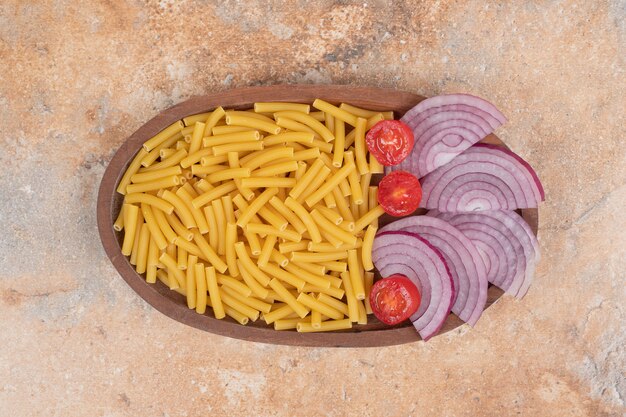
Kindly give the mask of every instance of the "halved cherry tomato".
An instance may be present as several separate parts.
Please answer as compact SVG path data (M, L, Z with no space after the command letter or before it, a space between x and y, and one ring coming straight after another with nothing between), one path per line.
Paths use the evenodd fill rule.
M418 179L410 173L405 171L394 171L384 177L379 184L378 189L378 201L385 212L395 217L405 216L415 211L418 207L422 197L422 190Z
M384 120L375 124L368 132L366 136L366 144L371 154L384 166L391 166L396 165L403 161L409 154L412 150L414 145L414 136L410 127L398 120Z
M379 280L372 286L369 299L372 310L376 317L382 322L389 325L395 325L405 320L417 311L421 302L421 297L419 291L414 283L404 275L394 274L389 277Z

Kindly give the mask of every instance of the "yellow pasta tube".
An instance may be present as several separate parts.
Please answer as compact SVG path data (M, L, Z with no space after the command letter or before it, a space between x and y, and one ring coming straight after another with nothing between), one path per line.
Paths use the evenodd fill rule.
M184 187L182 187L177 190L175 194L181 199L189 210L200 232L204 234L209 231L209 227L205 217L202 211L192 205L193 196L188 193Z
M315 112L310 112L309 115L316 120L321 122L325 121L325 112L319 111Z
M355 154L356 164L359 174L363 175L369 172L369 166L366 155L367 153L365 142L365 135L367 120L362 118L358 118L357 124L355 128Z
M270 258L270 256L275 245L277 240L277 235L269 234L265 240L262 247L261 253L256 263L261 267L266 266Z
M264 131L273 134L277 134L280 132L281 128L274 123L263 120L252 116L252 112L250 115L245 115L233 114L233 112L228 112L226 116L226 121L227 125L232 125L243 126Z
M160 170L166 168L170 167L175 166L183 159L188 155L187 151L185 149L181 149L166 159L158 163L153 164L147 167L142 168L138 171L141 173Z
M351 282L355 297L359 300L363 300L365 297L364 283L359 264L356 250L348 250L348 268L350 275Z
M188 155L180 161L180 165L184 168L188 168L194 164L200 162L203 158L212 156L212 148L204 148L197 151ZM218 163L225 162L223 161L219 162L215 162Z
M263 314L263 320L269 325L278 320L285 318L295 311L287 304L279 308L271 311L268 313Z
M228 287L237 292L243 296L248 297L252 295L252 291L247 285L243 283L239 280L227 275L217 274L217 282L224 287Z
M289 258L290 262L321 263L319 262L335 261L343 259L347 259L348 255L347 251L338 251L336 252L317 253L303 252L291 252Z
M226 134L241 132L251 130L247 127L241 126L233 126L224 125L220 126L216 126L211 129L213 137L214 136Z
M147 265L148 245L149 247L150 235L149 230L146 224L144 222L141 226L138 242L137 257L136 269L137 273L141 274L146 272Z
M333 116L336 119L338 119L353 126L357 126L357 117L345 110L335 106L331 104L320 99L316 99L313 103L313 107L314 107Z
M194 128L189 146L189 155L197 151L201 148L203 135L205 128L205 124L201 122L195 122Z
M305 293L300 293L298 297L297 296L297 301L309 308L313 311L317 311L333 319L341 319L345 316L341 312L326 304L322 303L313 297Z
M124 225L123 220L123 207L120 207L120 210L113 225L113 229L118 232L123 230Z
M278 331L283 330L296 329L298 324L302 319L298 317L299 318L291 318L281 319L274 321L274 330Z
M159 263L158 258L160 254L159 255L159 250L154 240L150 235L149 247L148 252L147 265L148 267L153 266L157 266ZM150 283L154 283L155 282L151 282L147 281Z
M255 223L249 223L245 226L247 233L253 233L270 235L274 235L281 238L295 242L299 242L302 238L301 234L297 233L296 231L287 229L283 230L280 230L272 226L263 224Z
M201 113L189 116L188 116L182 119L184 124L188 127L192 127L196 122L205 122L210 115L212 113Z
M179 246L177 246L177 263L178 269L182 270L186 270L187 268L188 256L188 252L183 248Z
M325 231L337 239L350 245L355 245L357 241L356 236L340 228L335 224L322 215L316 208L310 213L316 223L320 229Z
M171 125L166 128L158 133L153 137L147 141L142 145L143 149L147 152L149 152L161 143L169 138L183 129L184 125L182 121L178 120Z
M260 242L258 237L255 233L246 231L243 232L245 238L248 243L250 250L250 251L253 256L259 256L262 250Z
M281 243L278 245L279 249L279 252L284 254L285 253L296 251L306 250L310 241L306 240L302 240L304 241L296 242L285 242Z
M160 149L159 151L159 155L162 161L163 160L164 160L171 156L175 154L178 149L166 148L164 149ZM176 146L179 146L180 141L176 143ZM181 142L184 143L184 142L185 141Z
M174 206L174 210L186 228L191 229L189 228L198 227L190 210L182 199L177 195L168 190L165 190L162 195L162 198Z
M326 269L323 265L308 263L289 263L292 265L309 272L315 275L320 276L325 279L327 276L323 275L326 273ZM294 272L292 271L290 270L290 272Z
M251 203L242 213L240 217L237 222L238 226L243 228L252 218L253 215L270 200L272 196L276 195L278 191L277 188L268 188L255 199Z
M179 236L174 239L174 245L185 250L188 254L196 256L204 259L205 257L199 247L195 244L191 242L187 241Z
M150 206L142 202L141 207L142 214L147 224L150 231L151 236L155 241L158 247L161 251L167 247L168 243L163 233L160 228L152 210Z
M203 133L203 137L210 136L212 130L217 124L225 115L224 109L220 106L214 110L206 120L205 126L205 130Z
M348 112L357 117L368 118L369 118L381 112L369 110L364 109L344 103L339 104L339 108Z
M284 162L278 163L261 168L251 172L251 177L269 177L274 175L278 175L290 172L296 171L298 168L298 161L288 161Z
M343 314L347 316L349 315L349 310L347 305L338 299L332 297L324 293L320 293L317 297L318 301L331 307Z
M224 285L221 289L222 294L226 294L234 299L247 306L259 311L263 313L269 313L272 305L258 299L251 297L245 296L231 288Z
M370 297L371 288L373 284L374 278L374 273L369 271L364 272L365 290L365 298L364 302L365 306L366 314L372 314L373 312L369 301Z
M269 262L266 266L258 266L261 270L293 286L299 290L303 290L302 289L306 283L303 279L298 277L291 273L282 269L278 266Z
M290 130L291 131L300 132L313 133L315 137L322 138L316 131L312 129L308 126L294 120L284 117L276 117L276 124L284 129Z
M295 152L293 154L292 160L301 161L316 159L320 157L320 150L317 148L312 148L308 149Z
M179 151L178 145L183 137L182 131L175 134L157 146L145 155L141 161L141 166L148 167L152 165L159 157L163 160L175 154L178 149ZM168 151L168 155L164 155L164 151L170 149L171 151L173 145L175 148L173 152ZM181 142L185 143L184 140Z
M226 155L230 152L258 151L264 149L264 145L262 141L251 141L247 142L231 143L228 144L213 146L213 153L215 156Z
M260 284L258 280L253 277L251 272L250 272L245 268L240 260L237 260L238 267L241 274L245 283L257 297L264 299L268 297L269 291Z
M216 252L219 246L218 242L219 236L219 231L217 221L214 210L212 206L213 205L209 205L204 207L204 212L209 228L209 244Z
M234 181L237 188L242 196L248 201L254 198L255 195L253 191L250 189L242 187L240 179L235 179ZM237 152L229 152L227 155L229 166L231 168L236 168L240 167L239 158Z
M273 278L269 283L269 286L280 296L282 300L286 303L297 313L300 318L304 318L308 313L309 309L299 302L284 286L277 278Z
M360 179L356 169L352 169L347 176L351 192L351 200L355 202L355 204L359 205L363 203L363 198L360 185ZM345 152L344 154L345 166L354 165L354 157L352 152Z
M285 203L275 196L269 200L269 204L276 210L276 212L285 218L289 224L291 224L297 232L301 234L308 229L306 227L304 224L296 214L284 204Z
M220 273L224 273L228 266L217 254L198 230L194 229L194 240L201 251L203 255Z
M189 255L188 260L188 267L186 271L186 293L187 305L189 309L196 309L197 293L196 289L195 266L197 263L198 258L193 255Z
M158 190L164 188L168 188L181 184L180 176L173 175L171 176L157 179L152 181L135 184L129 184L126 190L127 194L136 193L142 193L147 191L151 191Z
M237 242L234 246L238 258L241 262L244 267L262 286L267 286L270 280L270 278L262 271L259 268L251 259L248 254L246 250L243 242Z
M334 134L324 125L314 118L309 115L300 112L290 111L283 111L274 113L274 118L281 117L285 117L296 121L300 123L304 124L312 129L322 137L326 142L331 142L334 138Z
M320 189L320 188L324 183L332 171L326 166L322 166L317 176L313 180L310 184L305 190L296 200L301 204L313 193Z
M255 155L251 154L240 160L241 166L249 168L253 170L269 162L275 162L283 158L287 158L292 159L294 156L294 151L293 147L280 146L280 147L269 148L262 151Z
M333 286L331 286L328 288L323 288L317 287L307 284L303 289L303 291L308 292L321 293L329 295L335 298L340 299L344 296L345 292L344 290Z
M171 273L180 287L185 287L186 279L185 274L180 270L177 267L176 261L169 255L165 252L159 257L159 261L168 269L168 274Z
M321 235L319 230L316 224L308 211L298 202L294 198L288 197L285 201L285 206L287 207L295 213L306 227L312 241L315 242L321 242Z
M274 262L283 267L287 266L289 263L289 259L284 255L277 251L277 250L273 249L271 254L270 256L270 260Z
M363 268L367 271L371 271L374 267L371 256L372 252L373 242L377 231L377 227L369 225L365 233L363 238L362 257Z
M204 167L214 166L219 165L225 162L228 162L228 156L226 155L221 155L217 156L213 155L210 155L206 156L202 156L200 159L200 164Z
M166 218L169 224L174 230L176 234L189 241L193 240L193 233L182 224L176 215L172 214L166 214Z
M214 183L218 182L232 179L237 178L248 178L251 174L251 170L248 168L232 168L228 169L224 169L220 171L210 174L207 178L209 182Z
M216 272L214 267L208 267L204 268L204 264L196 264L196 274L198 273L199 269L198 265L202 265L202 272L201 272L204 284L204 292L205 304L206 302L206 293L208 289L208 296L209 294L210 301L214 314L217 319L223 319L225 316L224 307L222 303L222 296L220 293L218 286ZM195 282L199 282L197 278Z
M342 319L340 320L330 320L324 321L320 323L320 328L315 328L310 324L312 323L300 322L297 323L296 328L299 333L315 332L334 331L339 330L348 329L352 328L352 322L348 319Z
M222 197L221 198L222 206L223 208L226 222L230 222L235 223L236 219L234 215L234 210L232 202L232 199L230 195L226 195Z
M362 242L358 237L355 244L342 243L338 248L330 243L324 242L320 243L316 243L310 242L308 248L309 251L314 252L335 252L339 250L347 250L360 248L362 246Z
M126 187L130 184L132 176L138 171L141 166L141 161L149 152L141 148L132 161L122 177L120 181L116 190L119 194L126 195Z
M380 205L377 205L366 213L365 215L358 219L355 223L355 228L354 233L357 233L363 230L366 226L370 224L384 214L384 211Z
M229 193L233 191L237 188L234 182L231 181L220 185L209 191L193 199L192 201L193 207L200 208L212 201L219 198L224 195Z
M134 174L131 178L131 183L140 183L151 182L166 177L170 177L180 175L182 174L182 168L179 166L172 167L166 168L159 170Z
M230 133L212 136L204 137L202 143L205 148L221 145L239 143L248 143L260 140L261 136L257 130L247 130L240 132Z
M259 311L243 303L239 300L231 295L225 292L223 287L221 293L221 298L223 303L244 314L253 321L257 320L259 316Z
M367 300L362 300L364 301L357 301L357 304L359 316L357 323L362 325L367 324L368 320L367 319L367 312L363 304L367 302Z
M177 237L177 233L173 230L168 221L165 213L160 210L156 208L152 209L153 216L159 228L168 242L173 243L175 238Z
M328 131L334 132L335 130L335 117L329 113L325 112L325 126L330 130Z
M281 111L298 111L309 115L310 110L310 106L307 104L294 103L282 102L258 102L254 104L254 111L258 113L273 113Z
M369 209L369 203L368 194L369 186L371 181L372 173L367 173L362 175L360 179L361 191L363 198L363 203L359 207L359 216L364 215Z
M213 207L213 213L215 216L215 220L217 224L217 251L218 255L222 255L226 254L226 214L224 211L224 207L221 199L216 199L211 202L211 207Z
M370 153L369 158L369 171L373 174L380 174L384 173L384 166L378 161L374 155Z
M191 166L191 172L193 176L197 176L204 177L207 175L226 169L225 165L210 165L206 166L195 164Z
M319 311L313 310L311 312L311 326L316 329L320 329L321 327L322 315Z
M307 166L306 162L302 161L296 161L297 167L294 173L294 179L295 177L298 181L305 173L307 169Z
M225 253L229 274L234 277L239 276L239 272L236 261L237 257L234 249L234 245L237 240L237 225L230 222L226 224L225 235Z
M314 206L315 211L316 210L335 225L340 225L343 221L343 217L338 213L336 211L329 208L325 206L318 204Z
M235 196L232 200L239 209L241 213L242 212L249 207L248 203L245 201L244 197L240 194ZM256 223L262 223L261 219L255 214L250 220ZM260 209L261 212L264 209Z
M126 194L124 198L124 202L129 204L144 203L148 204L163 211L168 214L171 214L174 210L174 206L168 202L158 197L151 194L143 193L134 193L130 194Z
M345 262L331 261L323 261L318 263L326 267L328 271L343 272L347 271L347 263Z
M289 143L296 142L300 143L309 144L313 143L315 136L313 133L307 132L286 132L275 135L271 135L263 138L263 142L265 146L270 146Z
M290 263L284 267L286 271L290 273L294 276L298 277L304 282L320 288L330 288L330 282L325 276L321 275L317 275L306 270L292 263ZM302 289L297 287L300 291Z
M248 188L277 188L281 187L286 188L292 187L296 184L296 180L293 178L264 177L251 177L249 178L242 178L241 181L242 186Z
M207 302L207 279L204 264L202 263L196 263L194 266L194 275L196 287L196 304L195 309L198 314L204 314L206 310Z
M354 218L344 197L339 189L340 188L334 188L332 191L339 213L343 219L344 222L354 222Z
M323 161L317 159L305 173L297 182L289 192L289 196L296 199L309 187L311 183L319 173L321 169L324 165Z
M342 180L354 174L355 176L355 168L354 163L350 163L348 158L346 164L336 172L320 187L314 192L305 199L306 203L311 207L321 200L324 196L332 191L332 189L338 186ZM345 152L344 155L353 155L349 152Z
M139 239L141 231L142 226L144 223L143 213L140 209L137 216L135 231L134 234L133 243L130 256L129 261L132 265L137 265L137 258L139 243Z
M358 305L357 303L358 301L355 296L350 277L350 273L346 272L342 272L341 277L344 285L346 298L349 312L348 316L351 322L358 322L359 316Z

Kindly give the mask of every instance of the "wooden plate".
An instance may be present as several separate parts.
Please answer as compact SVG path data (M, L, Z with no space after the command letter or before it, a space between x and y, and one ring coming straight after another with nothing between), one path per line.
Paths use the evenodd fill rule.
M122 234L114 231L113 224L121 206L123 197L115 192L118 183L131 160L145 141L175 121L187 116L208 111L220 105L226 108L244 109L249 108L257 101L282 101L310 103L317 97L333 103L345 102L356 106L381 111L394 110L397 118L426 97L407 92L370 87L357 87L334 85L277 85L273 86L241 88L192 98L160 113L130 136L116 153L105 171L99 190L97 212L99 233L106 253L121 276L135 292L156 309L173 319L202 330L221 335L244 340L285 345L333 347L367 347L395 345L418 341L420 337L410 323L394 327L390 327L379 322L373 316L369 316L370 323L366 325L357 325L348 331L300 334L294 331L276 331L261 320L243 327L228 317L223 320L214 320L210 307L203 316L188 308L184 297L168 288L159 281L155 284L147 284L144 277L137 274L127 258L121 254ZM522 215L536 235L538 222L538 209L521 210ZM439 334L447 332L465 323L451 313ZM490 285L486 308L493 304L504 292ZM489 135L484 142L505 146L495 135Z

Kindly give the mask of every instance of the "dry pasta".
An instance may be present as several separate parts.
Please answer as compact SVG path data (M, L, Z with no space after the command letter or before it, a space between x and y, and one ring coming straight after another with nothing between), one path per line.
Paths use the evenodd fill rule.
M339 330L366 323L371 310L368 299L374 278L371 251L382 209L377 203L377 187L372 182L374 174L383 173L383 168L365 147L365 133L378 121L392 117L392 113L364 109L344 103L337 106L318 98L311 105L303 103L268 102L256 103L253 110L224 110L221 106L212 111L189 116L169 126L148 140L133 159L118 184L117 191L125 197L114 224L115 230L123 234L122 251L148 283L159 281L185 296L188 307L200 314L210 314L219 319L227 318L244 325L261 317L276 329L304 332Z

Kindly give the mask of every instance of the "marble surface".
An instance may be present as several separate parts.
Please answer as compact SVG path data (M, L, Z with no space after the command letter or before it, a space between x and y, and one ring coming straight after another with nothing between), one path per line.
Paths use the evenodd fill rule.
M626 190L626 4L624 0L578 1L453 2L315 1L283 2L245 1L1 1L0 8L0 231L0 415L23 416L321 416L619 416L625 413ZM125 138L158 112L193 95L241 86L276 83L334 83L391 87L429 95L447 92L470 92L493 101L510 120L497 134L537 169L548 195L540 213L540 243L544 256L534 284L524 301L505 298L487 311L474 329L465 327L425 343L374 349L294 348L242 342L201 332L172 321L146 304L121 280L101 249L94 217L97 187L109 159Z

